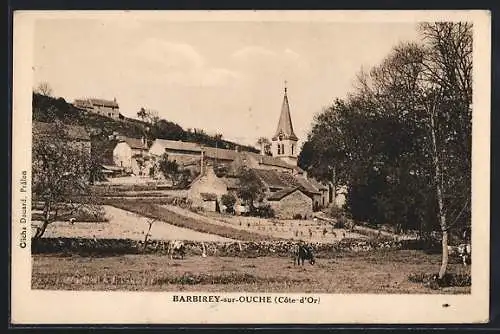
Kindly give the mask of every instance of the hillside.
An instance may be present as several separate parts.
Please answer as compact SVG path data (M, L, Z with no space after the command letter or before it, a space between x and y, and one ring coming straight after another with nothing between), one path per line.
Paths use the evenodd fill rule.
M104 163L109 162L112 154L112 150L117 141L107 139L112 135L117 134L128 137L139 138L145 136L150 142L156 139L164 139L188 141L211 147L216 147L228 149L236 149L238 146L242 151L258 152L255 148L238 144L233 142L211 136L202 131L186 131L178 124L161 119L154 125L138 120L125 117L121 115L119 120L116 120L79 109L67 102L62 98L54 98L34 93L32 103L32 117L34 121L47 122L52 122L59 120L66 124L77 125L84 126L91 136L92 143L93 155L102 157Z

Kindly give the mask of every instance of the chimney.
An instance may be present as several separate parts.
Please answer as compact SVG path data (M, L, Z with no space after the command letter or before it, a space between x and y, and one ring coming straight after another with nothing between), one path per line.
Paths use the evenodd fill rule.
M116 104L117 101L115 96L113 100Z

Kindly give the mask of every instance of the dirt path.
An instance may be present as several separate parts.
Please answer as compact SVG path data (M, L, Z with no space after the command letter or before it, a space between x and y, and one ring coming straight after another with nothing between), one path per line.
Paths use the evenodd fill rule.
M107 238L128 238L136 240L144 240L144 233L147 232L149 219L140 215L124 210L110 206L104 206L105 212L109 222L97 223L76 223L72 225L68 222L56 222L49 225L44 236L47 237L56 237ZM190 229L174 226L162 221L154 222L150 232L151 236L150 239L165 240L215 241L224 242L229 242L234 240L216 235L194 231Z

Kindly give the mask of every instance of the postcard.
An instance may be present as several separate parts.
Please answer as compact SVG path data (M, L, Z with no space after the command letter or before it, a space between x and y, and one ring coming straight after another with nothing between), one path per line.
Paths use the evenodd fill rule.
M102 11L15 11L13 39L11 318L13 324L276 324L487 323L489 311L490 39L491 15L484 11Z

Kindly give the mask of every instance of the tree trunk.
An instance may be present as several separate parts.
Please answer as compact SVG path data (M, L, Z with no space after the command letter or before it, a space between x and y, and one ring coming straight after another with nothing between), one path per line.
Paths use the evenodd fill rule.
M337 194L337 184L336 169L337 168L333 167L333 172L332 181L333 185L332 190L333 190L332 197L332 201L334 206L337 206L336 202Z
M442 263L439 272L439 279L443 279L446 273L448 262L448 233L446 219L444 211L443 197L442 184L441 171L437 145L436 132L434 116L434 111L431 115L431 130L432 144L433 158L435 174L435 180L436 194L438 205L438 216L442 233Z
M51 204L50 202L46 202L45 206L44 204L42 227L37 227L37 230L33 238L36 240L42 237L46 230L46 229L50 222L50 218Z

